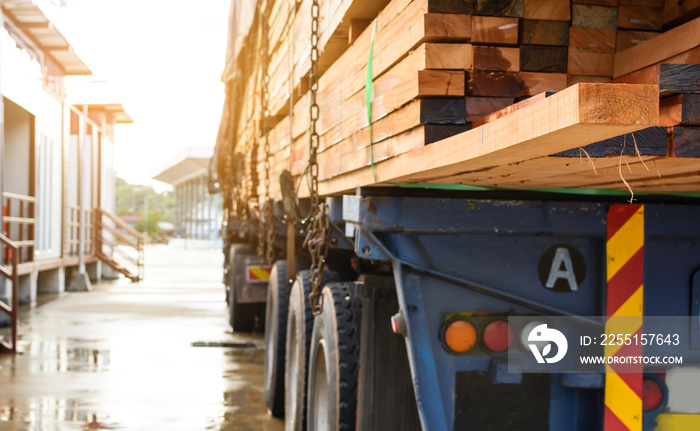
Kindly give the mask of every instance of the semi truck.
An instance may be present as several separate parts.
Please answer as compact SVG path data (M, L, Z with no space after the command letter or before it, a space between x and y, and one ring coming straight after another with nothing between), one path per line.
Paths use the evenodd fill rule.
M470 19L469 36L428 39L443 42L447 47L424 46L424 35L383 65L372 50L397 49L396 38L414 30L400 19L418 2L304 2L232 2L231 31L224 81L228 92L210 173L210 192L224 195L224 283L233 331L265 330L265 402L270 414L284 419L287 430L700 430L700 197L693 156L678 162L676 135L683 120L669 127L659 116L668 94L696 94L700 89L669 90L626 78L628 87L608 87L598 79L549 89L476 119L448 124L423 120L443 108L475 97L481 71L470 67L462 96L424 98L419 92L397 110L375 119L370 110L382 108L378 82L408 59L436 49L462 49L466 40L474 50L499 38L479 39L475 22L481 17L505 19L496 32L530 24L528 12L503 12L502 2L425 2L419 14L424 29L436 18L443 25ZM353 133L369 130L368 145L358 144L340 158L331 158L333 127L318 122L349 100L365 100L360 111L367 119ZM420 146L378 156L388 128L407 118L415 101L419 109ZM336 104L321 104L325 83L352 82L352 71L333 67L349 59L361 64L368 95L343 94ZM572 124L548 126L564 108L576 110ZM628 164L636 161L658 166L637 178ZM488 184L512 175L523 178L520 188ZM489 149L462 159L460 154L473 140ZM351 47L368 40L368 58L357 59ZM594 179L587 163L616 180L614 184ZM422 86L434 70L423 62L416 81ZM279 94L273 91L280 67L288 87ZM331 40L346 31L344 49L335 49ZM351 164L356 152L370 155L358 168ZM400 130L395 141L405 146L412 136ZM511 164L509 149L517 146L520 161ZM661 127L663 149L651 149ZM522 83L531 76L508 71L499 77L518 76ZM342 161L336 174L326 173L335 159ZM516 32L516 44L522 55L524 34ZM522 155L536 145L544 156ZM586 366L585 354L605 361ZM673 16L687 24L697 25L679 12ZM602 148L616 151L599 157L592 153ZM577 6L565 1L569 19ZM351 115L343 111L343 122L352 122ZM392 35L380 43L381 30ZM547 187L532 185L545 177ZM689 131L684 146L696 138ZM342 81L322 79L337 74ZM308 24L308 33L294 33Z

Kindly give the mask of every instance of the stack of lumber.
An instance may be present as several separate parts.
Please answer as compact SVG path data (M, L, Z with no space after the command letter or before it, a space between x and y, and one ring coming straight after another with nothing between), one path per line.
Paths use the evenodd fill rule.
M619 0L397 0L374 2L367 0L320 1L319 35L318 130L320 142L318 158L320 189L324 195L346 193L358 187L404 183L442 183L514 188L599 188L667 193L699 191L700 151L698 139L700 87L700 18L700 1ZM300 195L309 194L302 177L308 165L309 126L310 0L292 2L270 0L262 4L237 61L238 72L228 83L225 152L244 157L243 187L252 204L265 194L265 138L270 144L271 197L280 199L279 174L288 169L301 184ZM262 49L267 51L267 80L263 80ZM262 116L261 95L269 98L267 116ZM368 113L366 87L372 87Z

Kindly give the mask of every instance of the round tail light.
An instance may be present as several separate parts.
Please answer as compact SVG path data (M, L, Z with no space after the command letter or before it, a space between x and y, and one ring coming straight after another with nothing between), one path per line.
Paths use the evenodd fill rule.
M487 324L482 333L483 344L492 352L499 353L506 351L512 344L514 337L514 333L512 328L506 321L500 320L494 320Z
M643 403L643 411L647 412L652 411L656 409L660 406L663 401L664 393L663 389L658 381L654 379L646 378L643 381L643 395L642 399Z
M464 353L468 351L476 344L477 336L474 326L469 322L462 320L455 320L447 325L444 332L444 340L448 349L456 353Z

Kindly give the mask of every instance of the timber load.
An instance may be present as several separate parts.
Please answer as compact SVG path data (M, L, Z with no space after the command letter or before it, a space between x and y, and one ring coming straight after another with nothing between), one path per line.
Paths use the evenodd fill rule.
M353 192L357 187L404 186L469 188L622 190L631 193L700 193L700 17L700 1L626 0L372 0L318 0L317 60L311 46L313 0L233 1L227 62L223 77L227 93L211 171L224 191L255 207L267 199L281 200L280 173L290 171L300 197L308 196L310 142L316 142L318 192L323 196ZM312 96L318 107L314 128L309 128ZM316 79L315 91L310 91L309 74Z

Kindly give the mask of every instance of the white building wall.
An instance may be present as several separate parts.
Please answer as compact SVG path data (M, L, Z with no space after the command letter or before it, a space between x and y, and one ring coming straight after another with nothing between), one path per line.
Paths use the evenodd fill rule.
M114 144L109 138L103 135L101 139L101 156L102 160L100 161L101 177L101 200L100 204L102 208L111 213L116 213L116 198L115 194L116 186L116 177L114 169L114 159L113 155L114 149Z
M61 214L62 206L62 138L62 102L46 91L45 101L40 112L36 115L36 189L37 205L36 210L37 222L35 259L53 258L60 257L61 251L61 217L57 216Z
M27 195L32 193L29 189L29 145L33 145L35 152L35 189L33 193L37 199L35 214L37 220L35 234L35 255L37 259L59 257L61 245L61 217L54 216L61 213L61 193L62 185L61 158L63 119L63 103L57 96L44 88L38 54L29 47L20 48L17 41L10 36L6 29L2 28L0 32L0 61L3 65L0 77L3 95L30 114L29 119L17 118L18 123L13 127L11 118L7 118L6 129L9 128L10 139L22 140L23 144L12 149L6 142L5 150L10 151L15 159L6 156L4 163L4 190ZM29 142L31 126L30 121L34 121L34 142ZM17 168L23 172L16 172Z
M39 54L32 53L29 47L20 50L17 43L3 27L0 31L0 62L4 65L1 69L2 91L4 96L10 99L31 113L36 113L41 110L41 106L45 99L45 90L43 89L41 67L37 59ZM58 111L59 119L61 113Z
M30 141L33 118L31 114L17 104L5 98L5 125L4 136L5 140L4 155L2 170L4 191L24 195L28 195L30 191L29 189L30 147Z
M67 194L67 205L79 205L78 198L78 135L71 134L69 139L67 181L68 181Z
M92 146L93 140L91 135L87 135L82 149L83 153L81 161L81 184L81 198L84 209L91 209L93 206L92 197Z

